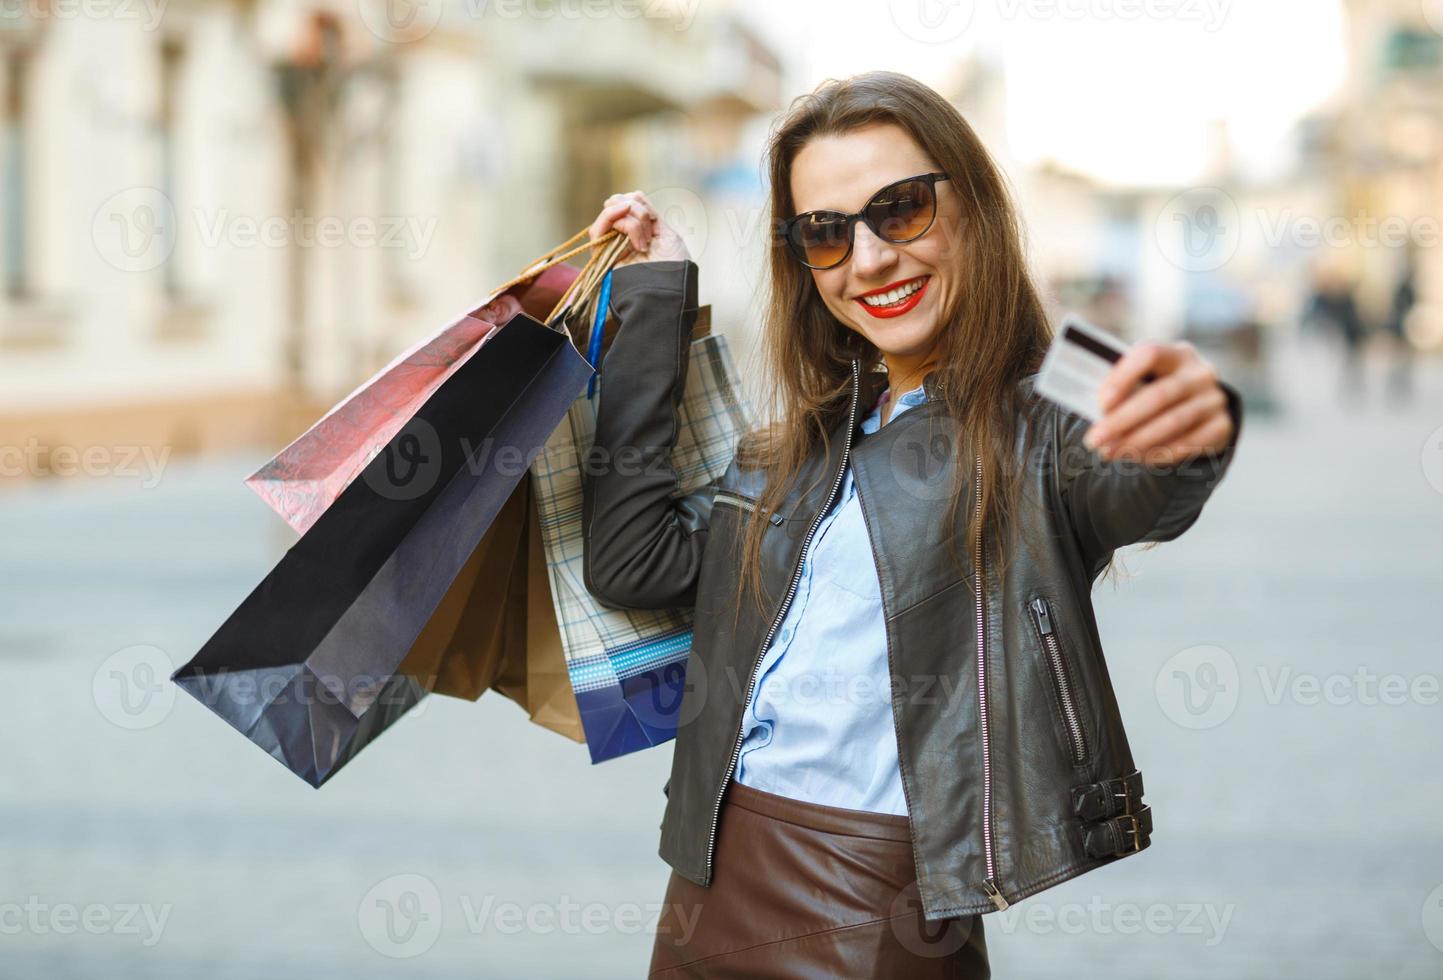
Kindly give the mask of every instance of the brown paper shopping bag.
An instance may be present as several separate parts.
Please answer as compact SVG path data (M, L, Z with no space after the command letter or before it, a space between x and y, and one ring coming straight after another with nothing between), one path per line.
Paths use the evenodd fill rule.
M415 677L423 688L433 693L474 701L491 688L522 706L534 722L579 742L584 740L580 718L566 670L564 652L550 594L538 520L528 481L523 481L503 506L490 530L469 558L408 654L399 672Z
M411 647L397 672L414 676L426 691L472 700L478 699L491 685L508 654L524 653L524 629L525 597L526 512L530 504L530 490L523 481L501 507L492 525L468 558Z
M547 575L544 548L535 503L533 498L528 500L528 524L525 544L524 597L524 643L510 647L493 684L496 690L524 707L532 721L579 742L585 741L580 715L568 676L563 647Z

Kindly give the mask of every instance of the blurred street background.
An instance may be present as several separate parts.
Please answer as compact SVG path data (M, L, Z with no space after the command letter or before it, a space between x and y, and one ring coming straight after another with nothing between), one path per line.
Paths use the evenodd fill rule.
M1051 312L1075 311L1128 339L1188 337L1245 393L1249 409L1236 464L1197 524L1175 543L1122 555L1128 577L1095 591L1102 640L1157 826L1150 850L985 917L997 978L1443 978L1443 660L1437 619L1443 576L1443 0L796 2L749 0L0 0L0 959L0 978L642 977L668 870L656 854L669 745L591 767L584 748L530 722L510 700L427 698L320 791L310 789L165 679L190 658L296 538L241 481L360 381L593 219L608 193L642 188L689 243L714 320L745 374L753 359L766 234L761 151L775 115L823 79L881 67L915 74L956 103L1013 182Z

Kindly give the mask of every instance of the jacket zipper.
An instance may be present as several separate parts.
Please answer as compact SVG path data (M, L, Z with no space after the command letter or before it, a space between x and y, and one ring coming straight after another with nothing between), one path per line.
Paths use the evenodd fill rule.
M752 512L757 511L757 504L754 500L733 492L718 490L713 494L713 503L724 503L733 505ZM780 513L774 513L767 519L773 526L779 526L786 520Z
M983 889L999 911L1009 908L1009 903L1001 893L996 880L995 842L993 836L992 772L988 706L987 702L984 581L985 561L981 521L979 519L974 542L975 599L979 717L983 755L983 835L986 872ZM982 503L982 461L978 455L975 466L974 493L975 513L980 515Z
M830 508L841 485L848 461L853 435L860 383L858 362L855 358L852 362L852 389L848 425L841 462L833 485L806 536L796 565L793 571L788 591L763 641L757 658L749 675L741 721L734 736L734 744L727 769L715 798L708 843L705 874L706 881L711 880L719 814L725 790L739 759L745 715L750 706L757 669L796 592L801 566L814 534Z
M893 701L892 712L894 735L898 749L899 778L907 813L913 813L914 809L905 773L901 771L902 755L901 747L904 743L902 732L902 722L900 713L896 710L895 692L892 692ZM882 599L886 648L886 656L890 678L898 677L891 640L890 616L887 610L885 596ZM922 868L915 837L912 841L913 863L915 868ZM869 541L873 533L867 518L865 505L860 510ZM859 501L865 503L861 486L859 482L855 488Z
M1087 759L1087 747L1077 705L1077 701L1067 666L1063 658L1053 622L1049 603L1043 596L1032 600L1030 606L1043 646L1048 658L1059 695L1069 733L1074 765L1084 765Z

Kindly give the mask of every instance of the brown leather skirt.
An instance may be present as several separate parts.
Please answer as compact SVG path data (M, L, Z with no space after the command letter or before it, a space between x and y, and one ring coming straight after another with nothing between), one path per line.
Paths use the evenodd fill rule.
M649 975L653 978L836 978L896 977L983 980L991 976L981 918L978 914L926 924L919 907L908 817L811 804L758 790L733 781L728 786L720 819L711 886L703 888L672 872L659 918Z

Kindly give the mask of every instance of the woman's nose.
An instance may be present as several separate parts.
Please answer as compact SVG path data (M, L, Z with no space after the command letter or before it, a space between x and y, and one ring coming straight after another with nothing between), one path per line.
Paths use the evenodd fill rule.
M855 272L859 278L873 279L898 263L896 249L873 233L871 229L863 222L858 222L855 227L853 253L851 259Z

